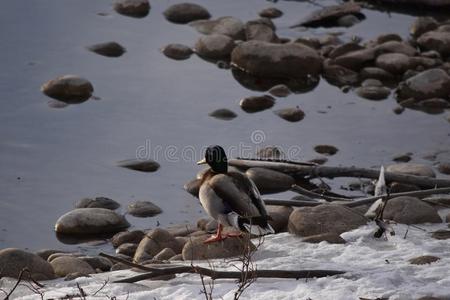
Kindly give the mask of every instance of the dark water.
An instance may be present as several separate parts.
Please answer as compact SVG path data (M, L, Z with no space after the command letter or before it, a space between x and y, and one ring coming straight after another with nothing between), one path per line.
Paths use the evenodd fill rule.
M391 112L396 102L391 98L381 102L373 102L357 98L352 92L345 94L322 80L313 92L278 99L275 109L299 105L306 113L305 119L298 123L288 123L269 111L247 115L238 106L239 98L260 94L244 88L234 79L230 71L221 69L194 56L186 61L172 61L161 54L159 49L169 43L182 43L192 46L199 35L190 26L171 24L163 18L162 11L178 1L153 1L150 15L143 19L135 19L115 14L110 1L72 0L5 0L0 15L0 138L0 248L13 247L34 249L54 247L65 248L53 234L53 226L58 217L71 209L75 201L84 197L105 196L119 201L124 208L132 200L151 200L163 209L164 213L156 217L146 219L128 218L135 228L152 228L158 221L164 226L171 223L192 222L204 215L197 201L183 190L183 184L200 169L193 162L202 155L201 150L207 144L222 144L225 148L238 147L253 152L263 145L277 145L284 149L294 146L302 149L292 159L309 159L315 156L312 147L320 143L333 144L341 150L329 160L329 164L369 166L389 163L393 155L411 151L418 162L422 155L435 150L449 148L450 127L445 114L432 116L409 110L398 116ZM214 17L232 15L245 21L257 18L257 11L274 4L286 14L275 21L280 37L295 37L335 31L345 32L344 39L348 39L354 34L369 39L383 33L394 32L406 37L412 16L366 11L367 20L349 29L319 29L303 32L287 28L316 7L309 3L281 1L275 4L261 0L245 0L209 1L194 1L208 8ZM65 74L76 74L87 78L94 84L96 96L102 98L61 109L48 108L47 99L38 89L46 81ZM114 166L117 161L135 157L137 152L156 159L162 166L158 172L149 174L131 171ZM121 58L106 58L87 51L84 46L106 41L116 41L127 47L127 53ZM230 108L240 115L229 123L208 117L208 112L218 108ZM260 130L264 135L262 143L253 143L251 137L254 130ZM181 157L182 150L195 149L192 160ZM321 1L328 5L334 1ZM109 13L103 17L97 13Z

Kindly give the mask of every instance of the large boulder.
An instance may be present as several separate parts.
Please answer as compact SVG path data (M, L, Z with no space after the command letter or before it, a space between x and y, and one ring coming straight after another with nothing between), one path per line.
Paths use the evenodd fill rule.
M55 232L62 234L72 234L81 235L92 234L111 233L120 231L129 227L130 225L123 216L120 215L115 212L108 209L98 208L78 208L80 209L75 209L65 214L58 219L55 225Z
M38 255L14 248L8 248L0 250L0 278L4 277L8 277L17 278L22 270L26 267L30 272L32 278L36 280L49 280L55 278L55 274L53 269L51 265L46 261Z
M303 237L327 233L331 233L340 234L344 232L352 230L367 223L367 219L351 209L341 205L329 204L324 204L314 207L307 207L294 209L289 218L288 228L289 232Z
M274 44L262 41L249 41L241 43L235 47L231 55L232 63L237 67L256 76L272 78L303 78L309 75L316 76L320 74L322 67L322 60L318 53L313 49L298 43L278 44Z
M450 76L446 72L441 69L431 69L422 72L408 79L400 84L397 90L397 94L398 98L403 99L413 98L419 100L423 100L433 98L444 98L448 99L450 92Z
M383 214L383 218L393 220L396 222L406 224L434 223L441 223L442 221L435 208L417 198L413 197L405 196L401 196L388 200L388 201Z
M86 262L79 258L71 256L61 256L49 262L54 270L57 276L62 277L72 273L80 273L85 275L95 273L95 270L91 267L89 263Z
M138 263L146 260L151 259L164 249L167 248L171 248L176 254L181 253L182 248L180 244L168 231L163 229L157 228L152 231L145 236L141 241L135 253L134 261Z
M84 102L90 98L94 90L93 85L87 80L81 77L74 75L65 75L56 78L47 82L41 86L41 91L47 96L63 102L69 104L76 104Z

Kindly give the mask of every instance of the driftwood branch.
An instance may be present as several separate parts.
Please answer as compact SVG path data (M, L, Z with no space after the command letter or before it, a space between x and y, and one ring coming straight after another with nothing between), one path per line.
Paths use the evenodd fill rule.
M121 262L134 267L135 267L149 272L141 274L135 276L114 281L116 283L131 283L166 275L171 275L185 273L192 273L210 277L213 279L241 279L241 272L235 271L218 271L206 268L195 266L182 266L184 265L171 266L170 264L165 266L160 264L156 267L151 267L139 265L104 253L100 253L99 255L108 258L112 260ZM345 271L329 270L255 270L252 275L256 278L290 278L294 279L307 278L317 278L338 275L346 273Z
M327 178L344 177L351 177L377 179L379 175L379 170L354 167L344 167L320 166L303 165L284 162L274 162L258 160L232 159L227 163L232 166L242 169L246 169L254 167L260 167L270 169L291 175L297 177L304 177L309 176L310 178L321 177ZM450 187L450 180L403 174L389 172L385 172L385 179L389 182L400 182L415 185L423 188L446 187Z
M327 201L349 201L353 200L351 198L335 197L321 194L310 191L298 185L294 184L293 186L292 184L291 190L296 192L302 195L308 196L309 197L323 199Z

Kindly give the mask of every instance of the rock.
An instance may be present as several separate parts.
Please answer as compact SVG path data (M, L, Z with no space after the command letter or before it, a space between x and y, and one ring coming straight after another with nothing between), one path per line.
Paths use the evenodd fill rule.
M249 41L241 43L235 47L231 55L232 62L236 67L256 76L260 76L270 78L300 78L310 76L319 76L322 66L322 60L316 51L311 48L298 43L280 44L276 44L260 41Z
M386 169L387 172L390 172L404 174L416 175L417 176L436 177L434 172L431 167L426 165L414 163L399 163L397 164L389 165Z
M169 261L183 261L183 256L182 254L178 254L174 256L169 259Z
M166 46L161 50L164 55L169 58L176 60L185 60L189 58L193 54L193 50L189 47L185 45L181 44L175 44L177 43L173 44L170 44Z
M56 78L47 82L41 86L41 92L50 97L68 104L78 104L84 102L89 99L92 95L94 89L91 83L87 80L78 76L74 75L65 75Z
M192 224L185 223L183 224L179 224L170 226L165 229L173 236L176 237L183 237L187 236L192 233L198 230L197 226Z
M64 281L70 281L74 280L78 278L85 277L90 277L89 275L78 272L76 272L74 273L67 274L64 278Z
M327 6L321 9L314 11L300 22L292 27L297 27L301 26L306 27L329 27L336 26L338 21L340 17L348 15L353 15L363 20L364 16L361 12L361 6L355 3L343 3L345 4L331 6Z
M272 96L268 95L265 95L261 96L253 96L241 99L239 104L242 109L243 110L248 113L253 113L265 110L270 108L275 104L275 100Z
M111 269L111 271L125 270L130 269L131 269L131 266L121 263L116 263L116 265L115 263Z
M312 159L308 160L308 162L314 163L320 165L326 164L325 163L329 160L327 159L329 158L321 156L323 157L316 157Z
M412 67L413 66L418 70L422 71L426 69L429 69L440 66L442 63L443 62L439 59L430 58L424 57L411 57L410 59Z
M377 55L385 54L390 53L394 53L403 54L409 57L415 56L417 54L417 50L415 48L408 44L404 42L394 41L389 41L377 46L375 49Z
M413 23L410 28L410 33L414 38L418 38L419 37L426 32L431 31L437 28L438 24L436 20L432 17L418 17Z
M215 20L204 20L196 21L189 24L193 27L199 32L205 34L220 34L228 36L234 40L245 40L245 32L244 23L240 20L236 18L228 16L224 16Z
M44 249L37 251L35 254L39 256L43 259L47 261L47 260L52 254L59 253L64 253L64 251L52 249Z
M333 59L337 57L341 56L354 51L358 51L364 49L366 49L365 48L357 43L353 42L349 42L351 43L346 43L338 46L334 48L333 49L329 54L328 57Z
M58 219L55 225L55 232L62 234L75 234L80 235L93 234L117 232L130 226L124 217L110 210L101 208L78 208L80 209L75 209L65 214Z
M361 87L381 87L383 86L382 82L376 79L374 79L370 78L365 80L361 83Z
M209 12L203 7L197 4L191 3L178 3L180 4L175 4L166 9L163 14L168 21L179 24L185 24L197 20L209 19L211 16Z
M432 238L440 240L443 240L450 239L450 230L438 230L432 233Z
M328 63L324 63L322 76L331 84L340 87L350 85L352 86L357 84L359 81L359 76L357 72L351 70L339 65L333 65Z
M325 155L330 155L330 156L335 154L339 151L338 150L335 146L331 145L327 145L323 144L322 145L318 145L314 146L314 149L317 153Z
M428 197L423 198L422 200L432 205L446 207L450 206L450 195L446 194L435 194Z
M198 39L194 47L194 51L200 56L209 59L215 59L228 58L233 50L235 46L234 41L229 37L225 35L219 34L210 34L212 35L203 36Z
M280 172L268 169L262 168L249 168L245 174L254 182L258 189L262 194L275 193L284 191L289 190L295 181L291 176Z
M314 37L299 37L301 38L297 38L294 42L296 43L300 43L301 44L317 50L321 48L321 45L320 40Z
M408 79L400 84L397 90L397 95L399 99L405 99L412 98L422 100L433 98L447 98L450 94L450 76L444 71L440 69L431 69L420 73Z
M89 50L100 55L102 55L108 57L119 57L123 55L126 51L126 50L123 46L116 42L104 42L106 43L101 43L93 45L88 47L88 51Z
M231 120L237 117L237 114L232 111L228 109L217 109L207 115L222 120Z
M132 257L134 256L138 246L138 244L134 243L122 243L116 250L116 254L122 254L127 256Z
M328 232L330 233L324 233L316 235L309 236L302 239L303 242L312 243L319 243L324 241L333 244L345 244L346 242L340 235L332 232Z
M164 248L164 249L160 251L156 256L155 254L154 260L161 261L168 260L172 257L176 255L178 255L170 248Z
M362 20L354 15L351 14L340 17L337 21L337 26L346 27L350 27L355 25L361 22L361 21Z
M137 171L146 172L154 172L158 170L160 166L158 162L155 161L150 159L146 160L134 159L129 159L127 160L120 161L116 164L120 167L121 167Z
M390 94L390 89L386 87L372 86L363 86L356 89L356 91L357 95L363 98L371 100L382 100L387 98Z
M440 162L438 166L438 170L440 173L450 175L450 162Z
M272 95L276 97L285 97L289 96L292 92L290 90L287 86L283 84L279 84L272 87L268 92Z
M279 40L277 36L271 26L268 25L260 22L250 21L246 23L245 28L246 40L248 41L252 40L261 41L272 43L277 43Z
M136 202L129 204L127 209L127 213L131 214L132 216L139 217L151 217L156 215L162 213L162 211L160 207L149 201L136 201Z
M98 197L94 198L84 198L78 201L75 205L76 208L102 208L107 209L114 210L120 207L119 203L109 198L105 197Z
M274 7L268 7L270 8L266 8L259 12L259 16L265 18L270 18L270 19L274 18L278 18L282 16L283 14L284 13L280 10Z
M389 34L382 34L377 37L376 41L378 45L385 43L393 41L402 42L402 38L397 34L391 33L387 33ZM396 51L391 51L394 52L398 52Z
M368 48L370 49L364 49L356 51L353 51L335 58L334 63L355 71L359 71L361 68L365 67L373 62L376 58L375 53L375 49Z
M183 188L189 193L195 197L199 198L198 197L199 191L201 184L201 179L194 179L184 184Z
M404 224L436 223L441 223L442 221L435 208L428 204L414 197L404 196L393 198L388 201L384 211L383 215L385 219L393 220L396 222Z
M400 154L393 157L392 160L396 162L404 162L404 163L408 162L412 159L411 156L413 154L409 153L404 153L406 154Z
M389 191L392 193L399 193L404 192L417 191L421 188L415 185L403 183L395 182L393 182L389 184Z
M139 244L134 257L134 261L138 263L152 258L165 248L170 248L176 252L174 253L180 253L181 249L179 243L167 230L156 228L145 236Z
M56 252L58 253L54 253L47 258L48 263L49 262L51 262L55 259L62 256L80 257L83 255L80 253L76 253L60 252Z
M440 53L443 57L450 56L450 32L433 31L429 31L421 35L417 40L417 42L421 49L430 50L434 50Z
M423 255L425 256L419 256L408 260L411 264L418 265L430 264L431 263L440 260L440 258L435 256L427 255Z
M139 243L145 235L143 231L141 230L135 230L131 231L126 231L120 232L116 234L111 238L111 242L114 247L116 247L116 248L125 243Z
M385 83L388 82L388 83L394 81L394 75L393 75L385 70L375 67L367 67L363 69L362 69L360 73L361 80L362 79L370 79L368 78L380 80Z
M413 65L410 59L407 55L399 53L386 53L388 54L383 54L377 57L376 62L376 66L387 71L388 72L394 74L402 74L409 69L413 68Z
M91 256L84 256L78 258L87 263L95 270L100 270L104 272L109 271L111 268L113 264L110 260L104 257L96 256L95 257Z
M441 111L444 109L449 107L450 103L450 102L445 100L446 99L438 98L433 98L424 100L418 102L418 105L426 110L429 109L436 109L440 111Z
M212 243L204 244L204 238L199 238L193 239L187 242L183 249L182 254L184 261L199 260L203 260L234 257L242 255L245 249L248 245L253 248L256 247L249 241L245 241L247 239L232 237L226 239L219 243Z
M397 107L393 108L393 112L398 115L404 112L405 108L401 106L395 106Z
M288 229L290 233L305 237L315 235L326 233L334 233L339 235L344 232L352 230L367 223L366 218L354 212L350 209L337 204L324 204L314 207L306 207L294 209L289 218Z
M283 119L290 122L296 122L300 121L304 118L305 114L301 109L297 107L292 107L294 108L286 108L274 111L274 113Z
M262 148L257 151L257 157L261 158L272 159L278 159L285 155L284 154L282 151L282 150L275 146L267 146L263 148Z
M84 261L79 258L71 256L61 256L51 261L50 263L54 270L56 275L59 277L63 277L69 274L77 272L83 274L92 274L96 272L88 263Z
M269 215L272 219L273 220L269 220L269 223L272 227L276 233L283 232L287 231L287 228L289 217L293 210L293 208L289 206L277 206L269 205L266 207Z
M39 256L35 254L18 249L14 248L6 248L0 250L0 278L7 277L18 278L19 274L24 268L28 268L30 270L31 276L34 280L47 280L54 279L55 275L54 271L52 267L49 263Z
M114 9L117 13L128 16L138 18L142 18L148 15L148 14L150 10L150 4L148 0L119 0L114 3Z

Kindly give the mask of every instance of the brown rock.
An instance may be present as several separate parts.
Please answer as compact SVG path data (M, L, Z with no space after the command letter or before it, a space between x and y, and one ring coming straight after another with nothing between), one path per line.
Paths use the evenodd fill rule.
M450 239L450 230L438 230L432 233L432 238L440 240L443 240Z
M283 232L287 231L287 227L289 219L289 217L293 210L293 208L289 206L278 206L268 205L267 208L268 213L272 220L269 220L269 223L272 227L276 233Z
M128 16L138 18L142 18L148 15L148 14L150 10L150 4L148 0L119 0L114 3L114 9L117 13Z
M319 243L323 241L325 241L332 244L344 244L347 242L339 235L335 233L321 233L323 234L314 235L306 237L302 239L303 242L312 243Z
M234 257L242 255L247 246L252 248L256 247L249 241L245 238L239 238L231 237L219 242L204 244L204 238L193 239L187 242L183 249L182 253L184 261L213 259Z
M335 154L339 151L338 150L335 146L331 145L327 145L323 144L322 145L318 145L314 146L314 149L317 153L325 155L330 155L330 156Z
M430 205L414 197L404 196L393 198L388 201L383 214L384 218L387 219L393 220L399 223L408 224L433 223L441 223L442 220L438 214L436 209Z
M291 188L295 181L291 176L280 172L268 169L262 168L251 168L246 171L246 175L254 182L258 189L262 194L282 192L287 190Z
M158 228L148 233L142 240L139 244L134 257L134 261L139 263L150 258L152 258L165 248L169 248L173 249L176 253L180 253L181 251L178 241L166 230Z
M178 3L180 4L175 4L166 9L163 14L168 21L179 24L185 24L196 20L209 19L211 16L207 9L197 4L191 3Z
M157 255L155 255L153 259L159 261L169 260L172 257L176 255L176 254L172 249L168 248L164 248L164 249L160 251Z
M122 244L127 243L134 243L136 244L140 242L144 236L145 235L143 231L141 230L136 230L132 231L126 231L120 232L116 234L111 238L111 242L113 246L117 248L118 247Z
M427 255L423 256L419 256L408 260L411 264L418 265L430 264L431 263L440 260L440 258L435 256Z
M116 253L118 254L122 254L127 256L132 257L134 256L138 246L138 244L134 243L123 243L116 249Z
M52 266L38 255L14 248L6 248L1 250L0 251L0 278L7 277L18 278L19 275L24 268L29 268L32 278L36 280L49 280L55 278L55 274Z
M95 273L95 270L86 262L79 258L71 256L63 256L56 258L50 262L57 276L62 277L72 273L90 274Z
M248 113L252 113L262 111L270 108L275 104L275 100L272 96L268 95L265 95L261 96L253 96L241 99L239 104L242 109L246 112Z
M305 114L300 108L296 107L291 107L293 108L286 108L274 111L274 113L283 119L290 122L296 122L300 121L304 118Z
M391 172L396 173L413 175L420 176L432 177L436 177L434 172L431 167L430 167L426 165L414 163L399 163L397 164L389 165L386 169L387 172Z

